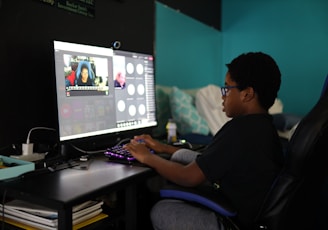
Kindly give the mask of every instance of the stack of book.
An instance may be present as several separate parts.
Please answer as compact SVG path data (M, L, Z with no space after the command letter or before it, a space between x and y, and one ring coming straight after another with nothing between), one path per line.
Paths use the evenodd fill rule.
M3 205L0 204L1 211L0 216L2 216L3 220L8 223L15 226L26 229L35 229L54 230L58 229L58 215L57 211L38 205L33 204L25 201L19 200L13 200L8 202ZM103 201L88 201L73 207L72 212L73 229L78 229L103 219L108 216L102 212Z

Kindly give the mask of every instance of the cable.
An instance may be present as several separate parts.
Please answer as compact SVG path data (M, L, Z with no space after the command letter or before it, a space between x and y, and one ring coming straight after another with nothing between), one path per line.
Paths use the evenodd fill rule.
M72 144L71 145L72 147L80 152L84 154L89 154L87 155L92 154L102 153L106 150L99 150L91 151L87 151L77 147L78 146L76 146Z
M91 155L92 154L103 153L107 150L101 149L103 150L87 151L82 149L72 144L71 145L72 147L82 153L85 154ZM115 145L120 145L125 142L128 142L132 139L128 138L126 138L121 140Z
M115 145L120 145L125 142L127 143L130 142L131 139L130 138L126 138L121 140Z
M23 160L30 161L37 161L43 159L44 159L45 155L44 153L34 153L33 148L34 147L33 143L30 143L30 137L32 133L32 131L39 129L55 131L57 130L53 128L43 127L35 127L31 129L30 129L27 136L26 143L23 143L22 146L22 151L21 155L11 155L11 157Z
M57 130L53 128L43 127L35 127L31 129L30 130L27 136L26 144L29 144L30 142L30 136L32 132L33 131L39 129L50 130L55 131Z

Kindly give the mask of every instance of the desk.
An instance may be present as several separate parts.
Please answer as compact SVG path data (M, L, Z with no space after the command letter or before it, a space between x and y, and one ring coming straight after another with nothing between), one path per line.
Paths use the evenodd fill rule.
M98 157L90 161L89 170L71 169L71 168L23 179L1 183L1 189L3 193L6 189L7 196L28 201L54 209L58 211L58 229L63 230L72 229L72 207L83 202L108 193L122 189L125 191L125 217L126 229L135 229L137 225L137 211L136 184L155 174L151 168L125 165L110 162L104 157Z

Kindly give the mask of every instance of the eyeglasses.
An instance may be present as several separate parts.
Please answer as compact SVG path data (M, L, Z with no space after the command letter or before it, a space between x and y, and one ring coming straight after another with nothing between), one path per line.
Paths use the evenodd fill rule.
M221 92L222 96L226 96L230 89L234 88L238 88L240 86L221 86L223 87L219 87L221 88Z

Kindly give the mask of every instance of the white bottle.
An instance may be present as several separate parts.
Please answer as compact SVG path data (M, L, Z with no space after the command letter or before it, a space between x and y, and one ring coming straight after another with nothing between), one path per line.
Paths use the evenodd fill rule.
M177 141L177 126L173 119L169 119L167 125L166 124L167 136L167 142L169 143L173 143Z

